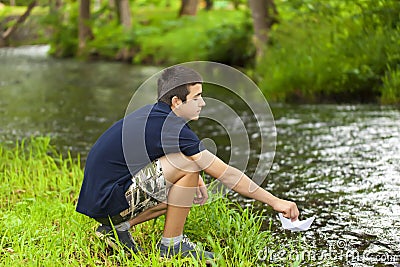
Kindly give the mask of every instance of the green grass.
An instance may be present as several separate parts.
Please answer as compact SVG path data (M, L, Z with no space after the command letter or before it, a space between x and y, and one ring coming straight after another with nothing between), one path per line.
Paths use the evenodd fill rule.
M79 158L63 157L51 146L49 138L36 138L26 141L18 142L13 146L0 144L0 264L6 266L166 266L180 266L184 264L191 266L204 266L204 263L188 259L175 258L161 261L155 245L161 236L163 225L163 217L137 226L132 235L144 249L144 253L129 259L123 251L111 251L94 235L95 221L74 211L83 174ZM266 265L267 261L259 262L258 257L259 251L264 249L301 251L307 249L307 244L298 236L283 240L275 238L271 230L261 231L262 223L269 218L250 209L244 209L224 198L220 198L210 204L192 209L185 227L185 232L192 240L200 242L207 249L212 250L221 256L215 266L245 266ZM297 266L301 262L294 259L285 259L267 266Z
M394 69L389 68L382 80L383 82L382 91L381 102L385 104L399 104L400 102L400 68Z
M14 16L20 16L26 11L27 7L25 6L5 6L2 8L0 8L0 20L4 19L5 17ZM48 7L40 6L35 6L32 11L31 14L32 15L45 15L48 11Z

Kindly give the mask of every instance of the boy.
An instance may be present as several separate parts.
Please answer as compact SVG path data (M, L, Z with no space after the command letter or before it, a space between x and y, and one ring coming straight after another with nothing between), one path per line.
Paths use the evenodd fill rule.
M253 182L243 172L226 164L213 154L207 151L197 136L188 126L186 122L198 119L202 108L206 105L202 97L202 77L194 70L181 66L174 66L164 70L158 81L158 102L138 109L113 125L98 139L88 155L84 174L84 178L77 206L77 211L93 218L101 224L96 231L97 235L115 241L113 227L121 244L135 253L141 250L128 231L133 226L162 215L166 214L163 236L158 246L161 257L170 257L180 253L184 256L193 256L200 259L205 258L210 259L214 258L213 252L199 251L189 239L183 235L183 228L192 203L204 204L208 197L206 187L199 173L203 171L219 180L227 186L242 195L266 203L289 219L296 220L299 212L295 203L277 198Z

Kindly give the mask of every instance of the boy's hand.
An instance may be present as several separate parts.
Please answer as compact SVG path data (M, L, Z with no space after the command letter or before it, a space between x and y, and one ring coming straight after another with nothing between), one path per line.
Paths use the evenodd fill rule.
M208 196L207 189L202 178L200 177L199 176L199 181L198 186L196 190L196 195L193 201L194 204L198 204L202 205L205 204L208 198Z
M289 218L292 220L290 221L295 221L297 220L299 215L299 211L297 207L296 203L277 198L275 202L271 205L274 210L283 214L284 217Z

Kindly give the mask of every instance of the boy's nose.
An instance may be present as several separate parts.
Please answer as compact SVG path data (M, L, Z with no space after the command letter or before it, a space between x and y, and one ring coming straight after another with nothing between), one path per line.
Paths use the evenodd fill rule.
M203 107L206 105L206 104L203 98L201 98L200 106Z

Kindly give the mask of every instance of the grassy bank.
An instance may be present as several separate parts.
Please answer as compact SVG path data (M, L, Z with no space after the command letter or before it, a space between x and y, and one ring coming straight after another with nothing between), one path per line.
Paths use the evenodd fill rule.
M330 14L328 10L298 10L299 15L303 12L303 16L298 16L283 21L271 31L270 43L266 50L266 55L258 63L254 71L254 77L267 97L272 101L285 102L312 102L316 103L327 102L343 102L396 104L400 102L400 20L396 11L400 9L400 4L387 1L382 1L387 4L369 9L355 3L351 10L351 3L347 4L347 8L338 9L334 15Z
M188 259L175 259L160 261L155 244L161 236L163 224L163 218L145 223L136 227L132 234L146 252L129 259L123 252L110 251L94 234L96 222L74 211L83 174L79 159L64 158L51 146L49 138L37 138L27 141L19 142L12 147L0 145L0 264L7 266L163 266L180 266L185 263L190 266L201 266L205 264ZM279 266L298 266L302 263L309 266L310 262L289 258L275 259L273 263L268 263L268 257L263 256L263 261L259 261L260 250L278 251L287 250L289 256L291 251L301 252L308 247L299 236L283 240L275 238L270 231L261 231L261 224L269 219L248 209L243 209L224 198L202 207L194 207L189 216L185 231L192 240L199 241L208 249L212 250L221 256L215 266L254 266L258 265Z

